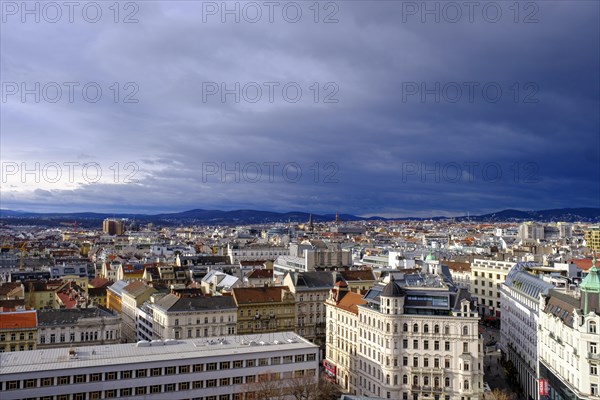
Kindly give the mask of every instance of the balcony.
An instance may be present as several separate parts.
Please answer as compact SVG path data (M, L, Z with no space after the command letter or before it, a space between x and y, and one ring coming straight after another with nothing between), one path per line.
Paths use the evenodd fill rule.
M600 360L600 354L596 353L588 352L588 359L596 360Z

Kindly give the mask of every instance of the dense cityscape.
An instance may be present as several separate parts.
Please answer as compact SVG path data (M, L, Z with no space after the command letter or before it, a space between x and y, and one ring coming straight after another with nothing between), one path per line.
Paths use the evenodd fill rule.
M600 227L591 223L539 222L483 222L446 220L380 221L342 221L338 215L333 221L270 224L162 227L121 219L106 219L96 229L78 227L76 222L54 227L38 225L12 225L6 218L1 229L0 278L0 378L3 399L38 398L58 399L143 398L263 399L461 399L592 399L598 397L600 354L600 273L593 254L600 250Z
M600 0L106 0L0 0L0 400L600 400Z

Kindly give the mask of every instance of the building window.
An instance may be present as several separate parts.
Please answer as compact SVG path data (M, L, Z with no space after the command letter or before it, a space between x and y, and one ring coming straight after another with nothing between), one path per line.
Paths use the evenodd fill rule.
M413 331L414 333L418 333L418 324L415 323L413 326Z
M204 368L204 364L195 364L193 367L193 372L203 372Z
M157 393L161 393L161 385L153 385L151 386L150 387L150 393L152 394Z
M468 326L466 325L464 326L463 327L463 335L468 335Z
M463 342L463 353L468 353L469 351L468 346L468 342Z
M418 367L419 362L418 361L418 357L413 357L413 367Z
M469 382L468 380L464 380L463 383L463 389L468 390L469 388Z
M212 371L217 370L217 363L208 363L207 366L207 371Z
M243 364L242 360L235 360L233 363L233 368L242 368Z
M160 376L161 374L161 368L151 368L150 372L150 376Z
M107 374L106 372L105 379L108 380L115 380L117 379L117 375L116 372L108 372Z
M173 366L168 366L170 367L165 367L165 375L174 375L175 373L175 367Z
M590 375L597 375L598 373L598 366L595 364L590 364Z
M205 382L207 383L206 386L209 387L216 387L217 385L217 380L215 379L210 379Z
M423 328L423 332L425 333L429 333L429 325L427 324L425 324Z
M413 349L417 349L419 348L418 344L418 340L413 340Z
M105 393L105 398L116 398L116 390L112 389L113 390L106 390Z
M450 368L450 359L445 359L445 368Z
M203 388L204 381L194 381L192 384L192 388L194 389L198 389Z
M219 384L219 386L229 386L230 384L230 378L221 378Z
M165 387L165 392L174 392L175 390L175 384L171 383L172 384L166 384Z
M131 379L132 377L132 371L130 370L126 371L121 371L121 379Z
M101 374L99 373L92 373L94 374L90 374L90 382L99 382L101 379Z
M424 341L424 347L423 345L424 350L428 350L429 348L429 341L427 340Z
M182 382L180 383L179 384L179 390L189 390L189 382Z
M444 382L444 386L446 387L450 387L450 378L448 377L446 377Z
M147 375L147 370L145 369L138 369L136 372L136 377L140 378L141 377L146 377Z
M233 378L233 384L240 384L244 383L242 382L242 378L241 376L237 376Z
M408 339L403 339L403 348L406 348L404 349L408 348Z
M590 391L592 396L596 396L600 394L600 392L598 390L598 384L596 384L592 383L590 387Z
M588 324L588 333L597 333L596 321L590 321Z
M254 367L255 365L255 360L253 359L251 360L246 360L246 367ZM291 356L290 357L291 359Z
M58 378L58 385L66 385L70 383L70 377L68 376L61 376L59 377Z
M145 395L147 392L147 387L143 386L144 387L136 387L136 395Z
M92 400L97 400L101 398L101 392L99 391L89 392L89 399Z
M125 389L121 389L120 393L122 397L129 396L131 396L132 390L131 388L123 388Z
M590 353L595 354L597 354L597 343L595 342L590 342Z
M179 373L189 373L190 369L189 365L183 365L185 366L180 366L179 369Z
M408 332L408 324L404 323L403 326L403 332Z

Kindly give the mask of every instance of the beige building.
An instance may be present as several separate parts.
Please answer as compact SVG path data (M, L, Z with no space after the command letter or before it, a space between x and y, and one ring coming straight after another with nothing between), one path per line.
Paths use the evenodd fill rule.
M330 377L353 395L410 400L416 399L449 400L479 400L483 395L483 361L482 340L479 336L477 306L465 288L458 288L449 282L447 277L440 275L405 274L395 273L382 284L378 284L360 299L348 293L341 295L349 289L342 283L333 289L327 302L327 356L325 367Z
M499 317L501 312L501 286L512 267L517 264L514 262L500 261L481 259L475 259L471 267L471 294L479 299L479 314Z
M600 226L595 226L587 228L584 233L584 237L586 242L586 246L593 252L600 252Z
M237 330L238 334L259 334L271 332L293 331L295 324L295 302L293 293L285 286L266 286L258 288L247 287L235 288L232 291L234 299L238 309L237 322Z
M37 343L37 315L35 310L21 310L23 311L0 312L0 353L9 352L31 350L36 349Z

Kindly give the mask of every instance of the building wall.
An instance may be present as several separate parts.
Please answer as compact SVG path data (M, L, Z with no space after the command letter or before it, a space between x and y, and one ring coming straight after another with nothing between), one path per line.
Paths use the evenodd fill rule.
M576 312L573 327L570 327L553 315L545 312L540 312L538 331L538 350L541 375L542 379L550 379L550 399L596 399L600 398L598 391L600 387L600 316L594 313L583 316ZM593 385L595 385L596 394L592 396Z
M479 299L480 314L487 315L499 316L501 309L500 286L505 280L510 268L516 264L513 262L495 261L491 260L475 259L471 267L471 294Z
M236 329L237 309L193 311L187 312L172 312L163 310L153 305L149 305L153 315L153 330L155 338L162 339L182 339L212 337L223 336L237 334Z
M116 356L108 362L91 362L70 360L65 349L64 361L54 364L52 370L39 369L34 365L21 366L19 372L6 373L11 367L4 363L0 378L0 389L3 400L68 395L71 399L130 398L163 400L167 398L199 398L215 400L226 399L230 400L249 398L243 395L261 388L260 381L266 379L282 387L295 378L301 379L305 384L316 384L318 377L317 347L303 342L292 345L284 344L271 344L258 349L252 346L236 346L233 351L201 351L188 344L185 348L189 350L186 354L167 354L159 358L151 356L130 358L124 348L121 356ZM93 351L82 354L82 359L96 356ZM171 346L176 353L181 343ZM143 349L136 349L135 354L143 354ZM230 339L242 341L239 336ZM291 336L296 342L302 339ZM77 363L79 368L73 368L73 363ZM41 355L35 352L32 357Z

